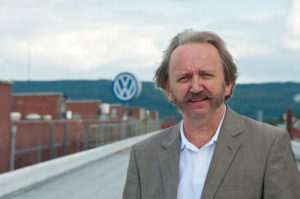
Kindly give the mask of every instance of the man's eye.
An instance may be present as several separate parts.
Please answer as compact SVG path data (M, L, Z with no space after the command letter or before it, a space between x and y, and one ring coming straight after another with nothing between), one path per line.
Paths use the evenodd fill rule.
M214 75L207 73L205 73L201 75L205 78L210 78Z
M188 80L188 76L185 76L181 77L177 80L181 82L184 81Z

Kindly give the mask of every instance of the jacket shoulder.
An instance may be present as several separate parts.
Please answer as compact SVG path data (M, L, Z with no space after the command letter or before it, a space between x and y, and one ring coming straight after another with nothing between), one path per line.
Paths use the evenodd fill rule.
M275 140L280 139L285 137L287 141L289 136L287 131L278 127L276 127L266 123L260 122L244 116L240 116L243 124L243 139L244 137L246 143L250 145L260 146L264 146L264 148L268 148L270 147L274 144Z
M179 136L179 131L180 123L165 129L161 130L156 134L134 145L133 147L135 151L148 151L157 147L158 146L162 145L165 142L167 142L173 139L176 139L177 136Z
M278 128L280 127L273 126L269 124L257 121L247 117L243 116L241 116L243 119L244 126L248 131L252 131L254 133L263 134L267 136L271 136L271 137L275 136L275 137L281 134L284 134L288 132L284 129Z
M274 140L279 137L284 137L288 136L288 134L286 130L265 123L254 120L245 116L240 115L231 110L230 110L229 114L229 118L230 122L227 122L227 126L235 126L235 128L230 128L233 129L238 129L238 131L242 132L242 134L241 139L242 139L247 143L251 143L251 144L255 143L259 144L259 143L266 146L271 146Z

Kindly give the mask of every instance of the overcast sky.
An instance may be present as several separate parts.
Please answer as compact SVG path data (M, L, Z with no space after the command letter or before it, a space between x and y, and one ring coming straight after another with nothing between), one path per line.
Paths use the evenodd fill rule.
M0 80L51 80L74 79L113 79L119 72L128 71L134 73L141 81L152 81L155 69L161 60L162 54L172 37L186 28L192 28L198 30L209 30L218 33L226 42L237 61L239 73L238 83L252 83L278 81L295 81L300 82L300 0L157 0L41 0L0 0Z

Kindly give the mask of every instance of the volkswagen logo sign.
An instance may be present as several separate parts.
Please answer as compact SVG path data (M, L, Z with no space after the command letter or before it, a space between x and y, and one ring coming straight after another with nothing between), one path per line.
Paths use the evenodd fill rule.
M115 78L112 83L112 91L114 95L117 99L123 103L129 102L133 100L138 97L142 89L142 86L140 82L134 75L128 72L125 72L118 74Z

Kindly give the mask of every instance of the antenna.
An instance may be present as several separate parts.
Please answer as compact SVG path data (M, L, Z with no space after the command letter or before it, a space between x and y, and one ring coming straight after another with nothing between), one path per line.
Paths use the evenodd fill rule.
M31 62L31 54L30 41L28 41L27 52L27 92L30 92L30 78Z

